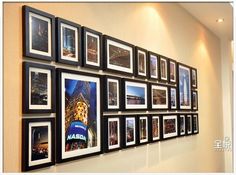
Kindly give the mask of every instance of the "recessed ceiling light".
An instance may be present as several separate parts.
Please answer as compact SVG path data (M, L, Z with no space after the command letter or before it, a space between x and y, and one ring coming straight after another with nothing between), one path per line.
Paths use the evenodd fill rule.
M220 23L224 22L224 19L223 18L219 18L215 21L219 23Z

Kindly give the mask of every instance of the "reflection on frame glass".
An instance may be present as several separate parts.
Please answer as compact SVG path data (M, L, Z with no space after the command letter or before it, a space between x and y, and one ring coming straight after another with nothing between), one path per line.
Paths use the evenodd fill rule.
M22 162L23 166L22 167L22 171L26 171L44 167L49 166L55 164L54 143L54 130L55 126L53 118L45 119L46 118L40 119L36 118L38 119L23 119L22 125L23 131L22 129L23 137L22 156L23 160Z
M52 15L47 13L27 6L23 6L24 16L24 22L25 20L23 31L24 29L24 56L41 59L46 60L50 60L48 61L54 60L55 54L54 48L55 40L54 34L55 32L55 17Z
M126 146L135 145L136 143L136 128L135 117L126 117L125 122L125 142Z
M163 137L164 139L167 138L173 137L177 136L178 132L177 131L177 115L164 115L163 118Z
M139 120L139 139L140 143L143 143L148 141L148 118L146 117L140 117Z
M168 87L164 86L156 85L152 84L154 85L151 85L151 105L152 109L168 109L168 99L169 101L168 97L169 93L168 95Z
M61 134L59 142L62 147L58 147L59 161L70 158L76 158L80 156L84 156L92 153L96 153L101 151L101 136L100 119L101 115L100 106L100 77L86 73L71 71L67 72L66 70L59 69L58 72L60 78L58 84L59 82L61 100L60 103L61 107L58 116L61 124L57 127L61 129Z
M190 79L191 81L190 74L190 68L183 65L179 64L179 108L182 109L191 109L191 84Z
M120 146L120 125L119 118L108 118L108 147L109 151L111 149L119 148Z
M104 35L105 43L105 53L106 55L105 60L106 62L105 67L106 65L105 69L111 70L113 71L123 73L121 72L131 75L133 75L134 61L133 62L134 54L134 46L126 42Z
M130 81L126 81L126 79L124 83L125 95L125 109L147 109L147 84L145 83Z

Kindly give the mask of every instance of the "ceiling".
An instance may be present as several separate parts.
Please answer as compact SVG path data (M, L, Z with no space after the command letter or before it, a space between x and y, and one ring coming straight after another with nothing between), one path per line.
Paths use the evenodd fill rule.
M231 4L226 2L224 3L180 3L180 5L184 8L192 15L197 19L210 30L217 36L221 39L226 39L233 40L233 8ZM224 18L224 22L220 23L215 22L219 18Z

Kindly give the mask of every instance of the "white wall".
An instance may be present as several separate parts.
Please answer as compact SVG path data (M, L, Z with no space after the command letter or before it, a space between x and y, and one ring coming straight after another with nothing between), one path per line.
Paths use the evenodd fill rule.
M224 172L224 153L214 150L213 145L215 140L223 137L222 83L221 74L221 63L220 43L219 39L185 11L182 7L174 3L73 3L4 3L4 117L4 172L19 172L21 164L21 121L22 115L21 111L22 105L22 38L22 5L26 4L33 7L92 28L101 32L169 57L186 64L197 68L198 72L199 113L200 127L200 131L199 135L180 138L111 153L56 165L36 172Z

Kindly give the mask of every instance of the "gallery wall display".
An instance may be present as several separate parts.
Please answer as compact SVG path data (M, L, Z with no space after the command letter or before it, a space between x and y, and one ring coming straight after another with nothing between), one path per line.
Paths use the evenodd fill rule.
M148 108L148 87L147 83L141 81L125 79L122 79L122 88L123 110L143 110Z
M136 63L135 68L135 75L138 77L143 78L147 78L148 72L148 55L147 50L144 49L136 46L135 49L135 65Z
M103 49L102 50L103 45L102 44L102 33L99 32L94 30L87 27L82 27L83 50L83 66L86 67L94 69L102 69L103 67L102 57L102 53Z
M154 80L158 80L159 76L158 73L159 73L158 69L159 71L159 55L153 52L149 51L148 54L148 58L149 74L149 79Z
M179 103L179 109L182 110L191 110L192 106L191 96L191 68L183 64L179 63L178 64L178 94L179 100L178 105Z
M23 106L22 104L24 114L41 113L48 113L55 112L55 68L52 66L44 65L35 63L23 62L23 84L22 82L23 88L22 87L23 93Z
M168 65L169 69L168 67L169 74L168 72L169 76L169 83L172 84L176 84L177 80L177 62L175 60L169 59L169 64Z
M163 139L171 138L179 136L178 135L178 119L177 114L166 114L162 116L162 125Z
M27 6L23 6L23 60L27 57L35 58L34 62L23 62L23 75L22 79L23 89L22 103L23 109L22 128L22 172L53 165L59 163L127 148L178 137L183 137L199 133L198 101L198 94L197 69L176 61L163 55L155 53L87 27ZM43 117L39 114L49 114L49 118ZM50 115L56 112L56 117ZM76 67L81 71L75 71ZM143 114L137 114L138 110ZM32 117L27 118L30 113Z
M23 119L22 122L22 171L27 171L39 168L50 166L55 164L55 132L55 119L53 118L30 118L28 119Z
M150 84L150 92L151 96L150 100L151 108L152 110L161 109L168 109L169 105L169 96L168 87L163 85L155 84Z
M121 121L122 123L121 116L103 116L104 120L104 126L103 124L104 130L104 142L103 140L104 146L104 151L107 152L117 150L121 148L122 144L121 136L122 130L121 125L122 127Z
M81 53L82 55L81 42L81 27L80 25L70 21L60 18L56 18L56 27L57 33L56 31L57 39L57 43L56 41L57 47L57 61L61 63L69 64L77 66L81 66L82 62L82 58Z
M134 73L134 47L133 45L121 40L114 38L110 36L105 35L103 36L104 44L104 69L110 71L125 74L129 75L133 75Z
M60 162L74 159L101 152L101 109L102 103L101 96L101 89L100 76L87 73L80 72L67 70L63 69L57 69L57 82L58 92L57 121L57 161Z
M168 82L169 80L169 73L168 75L169 70L167 69L169 69L168 64L168 58L164 57L165 56L160 56L159 59L159 66L160 64L159 73L160 77L159 75L159 81L164 82Z
M55 59L55 17L52 15L48 13L32 8L28 6L23 6L23 56L39 59L45 60L52 61Z
M117 77L111 76L104 76L104 87L103 85L104 91L104 110L107 111L117 111L122 109L120 109L121 103L120 105L121 99L121 79Z

